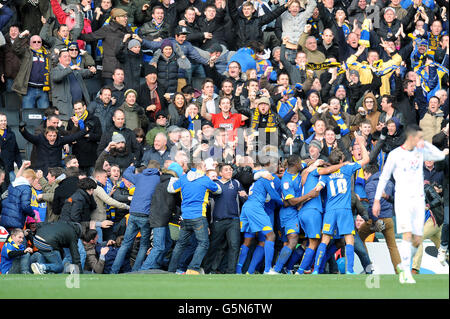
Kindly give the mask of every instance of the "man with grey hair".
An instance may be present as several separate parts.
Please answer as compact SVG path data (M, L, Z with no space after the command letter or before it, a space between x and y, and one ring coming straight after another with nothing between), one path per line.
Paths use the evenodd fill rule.
M154 141L153 146L144 153L142 160L143 164L147 165L150 160L155 160L160 163L161 167L163 167L166 160L170 159L170 151L167 146L167 137L164 133L160 132L155 137Z

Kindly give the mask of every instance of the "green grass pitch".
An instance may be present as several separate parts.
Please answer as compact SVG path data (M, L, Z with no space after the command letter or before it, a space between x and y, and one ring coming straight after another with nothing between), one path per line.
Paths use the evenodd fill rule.
M262 298L267 299L302 299L306 298L319 299L323 298L330 299L407 299L411 298L428 299L449 299L449 275L414 275L417 283L413 285L401 285L396 275L382 275L370 278L366 275L305 275L301 276L285 275L270 276L264 275L207 275L193 276L169 274L128 274L126 275L82 275L70 277L66 275L12 275L0 276L0 298L13 299L17 298L62 299L94 298L99 299L109 298L130 299L254 299Z

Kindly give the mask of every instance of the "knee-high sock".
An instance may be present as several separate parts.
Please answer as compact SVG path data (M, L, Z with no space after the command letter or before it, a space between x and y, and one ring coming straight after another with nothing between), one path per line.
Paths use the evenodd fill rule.
M241 245L239 258L236 267L236 272L237 274L241 274L242 272L242 268L246 260L249 249L246 245Z
M272 262L274 253L274 241L271 241L267 240L266 239L264 248L265 258L265 265L264 272L268 272L272 266Z
M288 247L290 246L284 246L280 252L276 263L274 267L274 269L276 272L280 272L284 265L288 260L290 257L292 253L292 250Z
M309 269L314 259L315 252L313 249L309 248L307 248L305 252L301 263L299 268L297 272L301 274L303 274L305 270Z
M321 243L318 248L316 253L314 265L314 270L320 272L321 265L324 264L325 264L326 259L324 258L326 257L325 255L327 246L325 243Z
M411 269L411 261L412 255L411 257L412 251L412 244L410 241L402 240L402 241L399 245L399 251L401 258L401 266L403 270L409 272Z
M338 249L335 244L332 244L328 246L326 250L325 257L320 265L319 269L319 273L323 273L325 268L326 263L329 259L329 258L335 254ZM316 255L317 257L317 252Z
M286 269L290 271L291 270L292 270L294 266L302 257L305 251L300 245L298 248L294 249L289 259L286 264Z
M355 256L354 250L354 246L349 244L348 243L345 247L346 263L346 271L349 272L354 272L354 254Z
M252 274L254 273L256 268L258 265L262 260L264 256L264 247L257 245L253 253L251 261L247 271L248 273Z

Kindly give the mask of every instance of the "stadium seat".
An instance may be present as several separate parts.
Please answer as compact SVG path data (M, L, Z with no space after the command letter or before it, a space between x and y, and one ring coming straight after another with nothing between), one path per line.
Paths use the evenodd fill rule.
M1 111L6 115L7 119L8 126L18 126L20 121L20 114L18 111L9 109L5 109Z
M27 160L30 158L32 147L33 145L25 139L19 131L19 127L17 126L10 126L11 130L14 132L19 149L20 152L23 160ZM27 127L27 128L30 132L34 132L35 127Z
M21 108L22 100L21 96L20 96L14 92L5 92L4 95L5 109L14 110L18 111Z
M39 126L42 122L44 115L44 111L46 110L34 108L32 109L26 109L22 110L22 120L27 123L28 126L31 126L35 127ZM30 128L27 129L31 132Z

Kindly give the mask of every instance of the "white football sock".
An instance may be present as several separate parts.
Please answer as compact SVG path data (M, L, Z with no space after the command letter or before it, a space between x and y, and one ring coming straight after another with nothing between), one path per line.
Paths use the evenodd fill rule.
M410 242L405 240L401 240L403 241L399 244L399 251L401 258L401 267L402 267L404 271L409 272L411 271L411 263L412 243Z

